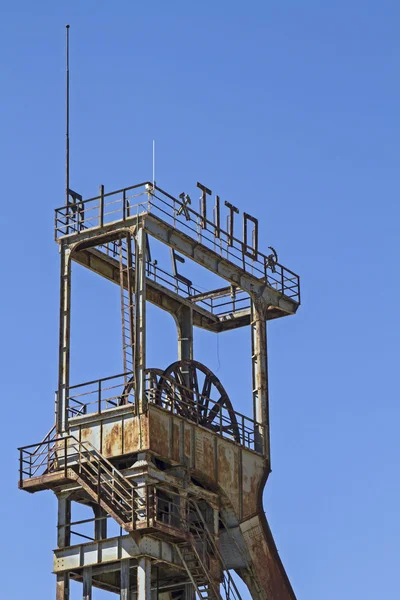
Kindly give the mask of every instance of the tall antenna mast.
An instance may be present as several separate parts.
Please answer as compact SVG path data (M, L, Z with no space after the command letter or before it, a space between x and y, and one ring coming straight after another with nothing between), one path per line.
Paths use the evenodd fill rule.
M70 26L66 24L66 204L70 203L69 202L69 30Z

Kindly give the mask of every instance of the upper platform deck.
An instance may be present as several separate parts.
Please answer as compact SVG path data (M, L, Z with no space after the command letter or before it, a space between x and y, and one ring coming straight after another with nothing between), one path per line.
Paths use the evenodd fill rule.
M258 247L258 220L243 212L243 241L234 236L234 218L239 219L238 210L228 202L227 231L222 228L221 208L218 196L212 209L213 221L207 218L207 205L204 191L201 199L200 214L191 208L191 199L186 193L176 198L150 182L144 182L133 186L106 193L102 185L98 196L84 200L79 195L72 193L70 203L55 210L55 240L80 248L73 259L113 280L112 271L118 267L116 240L119 232L136 224L140 219L148 233L228 281L230 286L202 292L184 278L167 272L151 259L147 260L148 298L152 302L164 292L192 305L208 328L218 330L221 323L228 321L233 313L238 324L248 324L250 317L249 291L266 289L271 299L269 319L295 313L300 303L300 277L279 263L274 250L268 255L261 252ZM208 189L198 184L201 190Z

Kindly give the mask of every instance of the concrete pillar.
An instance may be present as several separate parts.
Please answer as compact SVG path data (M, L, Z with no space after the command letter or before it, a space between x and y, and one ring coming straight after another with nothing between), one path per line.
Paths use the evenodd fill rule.
M261 301L256 301L253 299L251 305L251 331L252 353L252 375L253 409L254 419L264 427L255 427L255 449L260 452L264 453L270 467L269 417L268 392L267 348L266 317L267 306Z
M61 242L60 251L61 260L60 277L60 312L59 335L59 361L58 390L56 408L56 427L58 433L62 433L68 430L68 419L67 410L68 406L70 353L70 320L71 298L71 263L70 256L71 252L66 243Z
M147 409L145 374L146 362L146 234L142 226L139 226L136 236L135 267L135 295L136 305L135 320L134 343L135 366L134 364L136 389L135 390L135 399L137 410L141 413Z
M126 559L121 561L120 582L120 600L130 600L130 559Z
M174 316L176 322L178 334L178 360L189 360L193 359L193 312L191 308L186 306L181 306Z
M151 600L151 560L146 557L140 557L138 561L137 574L137 600Z
M85 567L83 570L83 600L92 600L92 567Z

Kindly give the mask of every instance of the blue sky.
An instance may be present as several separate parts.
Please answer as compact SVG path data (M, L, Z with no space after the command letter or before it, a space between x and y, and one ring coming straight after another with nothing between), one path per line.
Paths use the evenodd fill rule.
M71 187L93 197L102 183L109 191L151 178L151 140L157 141L157 184L172 193L193 190L199 180L260 220L260 247L275 246L281 262L301 275L303 304L295 317L272 323L268 331L273 472L268 483L264 504L281 556L299 600L378 600L397 596L400 487L398 481L400 412L397 387L399 325L398 314L399 129L400 7L390 0L251 2L102 2L28 2L2 3L0 25L1 82L0 153L2 172L1 298L3 430L0 443L3 465L1 508L3 595L8 600L52 598L54 593L51 550L56 544L56 502L49 492L31 496L17 491L17 446L39 441L53 422L53 394L57 381L59 256L53 238L53 209L64 204L64 25L71 23ZM119 340L117 296L75 268L72 366L74 382L112 374ZM196 336L196 356L215 370L240 411L250 413L249 375L250 359L249 332L244 330L218 339L200 332ZM149 356L154 366L166 366L175 351L173 343L161 347L159 331L172 341L173 326L166 316L152 309L149 319Z

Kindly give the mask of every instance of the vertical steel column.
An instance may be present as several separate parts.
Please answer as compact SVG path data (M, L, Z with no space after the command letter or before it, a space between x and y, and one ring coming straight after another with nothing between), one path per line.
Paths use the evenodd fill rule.
M136 239L135 266L136 279L135 280L135 289L136 311L135 316L134 349L135 395L136 409L141 413L145 411L147 406L146 393L145 371L146 365L146 232L141 224L137 230Z
M94 539L97 540L107 539L107 515L106 510L102 509L100 505L94 505L92 506L95 519L99 519L94 522Z
M251 334L252 356L252 378L253 412L255 421L261 424L261 427L256 425L255 430L255 449L259 452L263 452L267 460L268 466L270 468L270 447L269 424L268 380L267 359L267 345L266 316L267 306L260 300L251 299Z
M63 548L70 545L70 532L71 510L71 502L69 498L71 492L61 493L63 494L58 495L58 517L57 540L57 544L58 548Z
M140 557L138 561L137 574L137 600L151 600L151 560L146 557Z
M69 500L70 492L58 495L58 516L57 539L57 548L63 548L70 545L70 526L69 526L71 519L71 501ZM68 600L70 596L69 573L57 574L56 589L56 600Z
M58 389L56 409L56 427L59 434L68 430L68 419L67 410L69 382L70 340L70 320L71 298L71 264L70 257L71 251L65 242L61 242L60 250L61 260L60 285L60 313L59 336L59 362Z
M131 600L130 595L130 559L121 560L120 583L120 600Z
M56 600L69 600L70 596L69 573L57 574L56 587Z
M195 592L193 584L189 583L191 584L185 584L184 589L184 591L183 600L194 600L195 598Z
M178 334L178 360L189 360L193 359L193 312L191 308L186 306L181 306L174 316L176 322Z
M83 600L92 600L92 567L85 567L83 570Z

